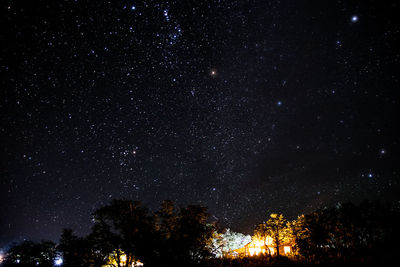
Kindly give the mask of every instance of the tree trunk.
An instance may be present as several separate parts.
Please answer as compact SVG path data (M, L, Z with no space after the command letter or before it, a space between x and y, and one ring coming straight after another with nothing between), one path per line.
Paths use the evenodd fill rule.
M276 247L277 253L276 251L278 258L280 256L279 252L280 242L279 237L279 233L278 231L278 235L275 241Z

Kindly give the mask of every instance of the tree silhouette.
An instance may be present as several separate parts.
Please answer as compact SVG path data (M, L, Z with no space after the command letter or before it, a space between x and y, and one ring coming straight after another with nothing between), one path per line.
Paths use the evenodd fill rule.
M96 251L98 252L97 256L106 256L111 257L115 266L130 266L138 259L147 266L169 266L176 265L177 262L184 263L188 265L200 262L210 256L213 228L207 224L208 215L205 208L200 206L189 206L185 208L181 208L178 213L172 201L164 201L159 210L150 216L147 211L139 202L135 202L128 200L113 200L110 205L105 206L95 211L94 216L95 223L92 229L92 233L88 237ZM120 260L122 255L124 256L124 261Z
M112 244L117 251L122 250L126 258L124 265L130 266L138 259L144 263L152 261L154 244L153 218L148 215L147 209L142 206L140 202L128 200L113 200L111 204L98 209L94 214L95 224L101 232L102 240L100 239L103 244Z
M175 232L176 248L175 254L179 259L185 263L190 264L198 263L198 262L211 256L212 239L214 230L212 226L207 224L208 215L205 208L197 205L190 205L185 208L181 208L179 215Z
M57 255L54 242L48 241L43 241L40 243L35 243L31 241L25 241L20 244L13 245L7 252L4 262L4 266L24 266L28 267L33 266L39 266L48 267L53 266L54 261Z
M100 254L94 245L94 241L87 237L79 237L74 235L72 229L64 229L60 239L60 243L57 249L62 253L63 257L63 266L71 267L90 266L102 266L106 261L105 256Z

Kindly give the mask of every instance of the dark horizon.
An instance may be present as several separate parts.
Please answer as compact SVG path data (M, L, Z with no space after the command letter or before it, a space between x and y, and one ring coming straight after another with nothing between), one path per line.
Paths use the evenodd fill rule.
M57 241L63 228L73 228L82 236L90 231L92 212L114 199L140 200L152 210L157 210L162 200L170 199L180 206L199 204L207 207L212 219L233 230L248 234L272 212L282 213L289 218L340 202L358 203L364 200L399 201L399 119L399 50L400 28L396 18L399 9L396 1L241 1L59 1L42 1L1 2L0 31L1 50L0 61L1 86L0 107L1 168L0 191L0 248L25 239Z

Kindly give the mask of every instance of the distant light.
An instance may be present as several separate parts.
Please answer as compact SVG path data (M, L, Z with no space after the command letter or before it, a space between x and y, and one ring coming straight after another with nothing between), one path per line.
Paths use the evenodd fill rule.
M368 175L369 178L372 178L373 176L372 172L371 174L370 172Z
M57 266L59 266L63 264L63 259L60 257L59 257L55 259L54 264Z
M17 264L20 263L20 259L17 259L16 262Z
M131 10L136 10L136 7L133 5L131 8Z
M357 22L358 20L358 16L352 16L351 21L353 22Z
M279 106L283 105L282 104L282 101L278 101L277 104Z
M383 154L381 155L386 154L386 150L385 149L382 149L380 150L380 154Z

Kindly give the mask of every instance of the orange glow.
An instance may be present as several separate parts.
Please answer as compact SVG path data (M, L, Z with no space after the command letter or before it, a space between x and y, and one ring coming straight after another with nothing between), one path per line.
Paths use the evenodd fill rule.
M272 255L276 254L275 253L275 251L273 247L268 248L270 249L271 256Z
M249 248L249 250L250 256L259 255L261 253L261 249L259 248Z
M231 256L235 257L246 256L257 256L263 254L277 255L277 253L272 236L261 237L257 236L253 236L252 241L243 247L235 250ZM293 239L287 243L280 244L279 248L279 252L285 255L288 255L292 253L291 248L291 243L293 243Z
M253 243L254 245L254 247L260 247L264 246L264 241L261 239L254 239Z
M250 256L260 255L261 254L265 254L266 252L264 241L263 239L258 238L254 238L252 242L250 243L248 247Z
M131 267L143 266L143 263L139 261L134 261L128 266L127 263L127 256L124 252L120 250L119 252L121 253L119 257L119 260L122 265L127 267ZM117 266L116 257L117 252L115 252L109 256L109 261L107 266Z

